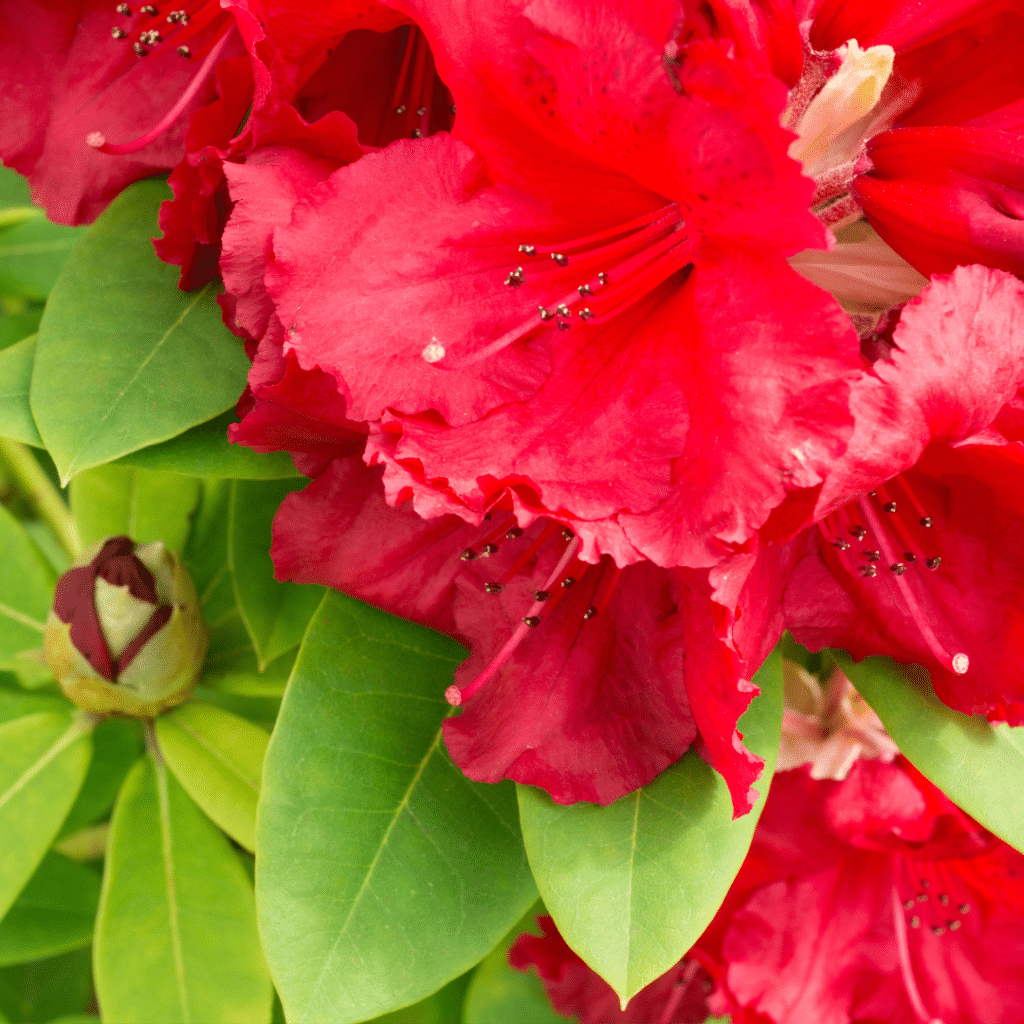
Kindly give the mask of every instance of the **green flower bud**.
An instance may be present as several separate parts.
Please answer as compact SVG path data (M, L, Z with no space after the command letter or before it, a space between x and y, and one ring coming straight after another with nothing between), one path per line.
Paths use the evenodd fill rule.
M57 583L54 605L48 616L44 642L45 660L67 696L79 707L92 712L152 717L188 699L197 684L207 646L207 633L192 580L175 553L167 550L161 541L137 546L127 537L117 535L87 549Z

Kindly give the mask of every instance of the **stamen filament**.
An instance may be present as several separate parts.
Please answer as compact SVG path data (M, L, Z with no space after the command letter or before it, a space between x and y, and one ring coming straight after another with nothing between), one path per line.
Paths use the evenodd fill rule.
M933 1019L925 1007L915 979L909 953L909 947L905 922L903 918L903 906L894 885L891 891L891 901L901 974L908 999L921 1024L929 1024Z
M230 30L222 35L210 50L196 74L188 86L171 109L156 125L143 135L129 143L115 144L108 143L102 132L93 132L86 136L87 144L98 151L110 155L127 155L138 151L152 142L170 128L186 108L203 84L207 75L216 63L232 34Z

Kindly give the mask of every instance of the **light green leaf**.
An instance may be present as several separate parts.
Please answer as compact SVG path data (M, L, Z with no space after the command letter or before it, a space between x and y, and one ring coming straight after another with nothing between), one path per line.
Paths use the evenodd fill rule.
M12 673L0 672L0 724L35 713L44 712L66 713L71 710L71 705L63 696L53 693L26 692L18 683L17 679Z
M472 976L463 1007L462 1024L494 1024L508 1021L517 1024L558 1024L569 1019L557 1014L552 1008L542 983L535 972L525 973L512 968L508 960L509 950L519 936L525 932L537 935L542 934L535 917L546 912L539 901L478 966Z
M0 210L30 207L32 202L30 188L26 179L10 168L0 166Z
M201 488L201 496L193 519L192 530L184 554L185 562L194 582L207 623L212 624L224 613L235 609L233 589L227 555L227 529L230 494L230 482L222 480L203 480Z
M31 305L24 310L16 312L0 310L0 351L5 350L11 346L37 333L39 323L42 313L42 307Z
M269 738L268 733L245 719L213 706L192 701L157 719L155 725L157 738L166 763L184 789L211 819L247 850L254 851L256 814L264 756Z
M107 536L125 534L141 545L161 539L169 550L181 551L188 539L192 517L200 500L201 484L194 478L171 473L155 472L108 465L81 472L71 481L70 500L72 513L82 545L87 546Z
M192 294L177 290L178 269L161 262L151 248L159 204L171 195L164 182L151 179L127 187L88 230L73 251L52 290L40 325L31 396L34 418L63 479L136 450L168 439L233 407L244 387L249 364L240 341L223 326L212 284Z
M237 481L233 483L229 515L228 548L236 601L258 657L261 670L270 662L299 644L312 615L323 596L323 587L277 582L274 578L270 549L273 518L283 499L291 492L305 485L307 480L294 480L261 482Z
M161 762L148 754L133 768L123 786L114 811L95 939L95 981L104 1024L268 1024L271 1013L271 986L259 944L253 895L246 873L224 836L201 812Z
M329 591L313 618L302 647L267 754L257 828L258 889L262 932L275 980L291 1024L357 1022L413 1003L462 973L485 955L537 897L523 853L511 783L489 786L471 782L450 762L441 741L441 727L449 709L442 696L465 652L451 639Z
M138 468L168 471L207 478L227 478L257 480L292 478L300 477L289 456L283 452L260 454L247 447L230 443L227 438L227 426L238 421L233 409L228 411L169 440L128 454L117 460L119 464Z
M946 706L935 694L927 668L915 665L902 665L886 657L868 657L855 665L845 651L831 652L856 689L880 717L890 735L911 763L960 807L1017 850L1024 851L1024 817L1010 795L1024 789L1024 727L993 726L982 716L968 716Z
M31 877L56 836L76 797L85 777L91 753L90 723L83 715L36 713L0 726L0 851L0 918L4 915Z
M543 790L519 785L519 804L524 839L541 897L567 943L626 1000L681 960L712 919L744 859L768 791L780 741L782 707L782 657L776 649L754 677L763 693L752 702L738 724L746 746L766 761L754 810L734 822L731 798L724 780L692 751L648 785L603 808L594 804L556 805Z
M72 249L86 229L53 224L39 211L30 209L27 216L19 219L18 223L0 232L0 294L18 296L38 301L46 299Z
M95 871L53 852L47 854L0 924L0 966L52 956L90 945L100 890L100 877Z
M457 1024L460 1020L464 998L471 975L467 973L449 983L434 994L415 1004L373 1019L369 1024ZM506 1024L503 1018L500 1024ZM522 1024L519 1020L513 1024ZM496 1020L490 1024L498 1024Z
M52 604L55 575L20 525L6 509L0 506L0 549L3 553L3 567L0 573L0 668L14 668L14 655L22 651L41 647L46 617Z
M41 446L42 442L31 413L29 395L36 342L36 336L32 336L0 351L0 435L14 439L30 445Z
M42 1024L55 1018L84 1012L90 1001L91 986L90 953L89 949L81 949L54 957L0 969L0 1020L5 1016L14 1024Z

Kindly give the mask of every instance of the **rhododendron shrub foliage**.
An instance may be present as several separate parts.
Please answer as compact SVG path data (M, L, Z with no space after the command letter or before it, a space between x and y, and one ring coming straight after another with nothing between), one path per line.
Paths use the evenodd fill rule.
M1024 582L1024 186L1024 9L1008 0L654 0L328 0L318 5L258 0L0 0L0 754L0 1017L49 1020L99 1007L103 1020L366 1021L401 1011L418 1020L555 1020L818 1022L1011 1021L1019 1004L1021 722ZM105 569L96 594L57 577L113 544L163 552L193 580L185 617L161 591L161 613L206 660L172 701L145 701L174 637L136 618L154 605L145 575ZM81 686L61 688L39 650L47 621L91 623ZM39 970L78 978L60 1005L32 1003ZM132 671L93 673L131 650ZM103 688L111 715L80 697Z

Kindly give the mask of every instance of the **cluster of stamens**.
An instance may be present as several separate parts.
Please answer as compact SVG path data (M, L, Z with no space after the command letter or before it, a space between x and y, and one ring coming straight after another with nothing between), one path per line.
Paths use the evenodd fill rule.
M946 894L941 894L931 903L928 892L922 891L902 902L902 906L908 917L907 925L914 930L922 927L921 915L930 907L937 906L941 908L937 913L939 919L926 927L935 937L940 937L948 931L953 933L961 928L962 922L956 917L949 918L946 914L954 912L944 909L950 907L950 897ZM957 911L961 917L971 912L969 903L959 903ZM927 879L920 879L921 890L929 890L931 882Z
M935 545L934 522L905 480L898 477L825 518L818 526L823 537L839 554L839 560L846 570L864 579L880 578L880 567L892 578L927 647L947 669L957 674L965 674L970 664L966 653L948 650L936 634L937 611L935 607L923 608L921 600L927 592L927 588L913 587L905 577L910 569L936 571L942 566L942 556L924 545ZM902 511L905 504L913 510L913 516L905 519ZM898 501L895 495L897 486L904 494Z
M124 19L132 19L138 14L139 22L126 21L111 28L111 35L114 40L131 40L133 29L137 30L137 36L131 43L131 50L138 57L147 57L155 47L166 41L173 43L178 54L185 59L192 59L194 49L188 44L196 36L211 26L223 28L230 22L230 17L215 4L202 0L194 1L183 8L171 10L163 17L161 11L153 4L143 4L134 12L128 3L118 3L115 8L116 13Z
M530 542L501 577L484 583L483 589L489 596L503 593L507 585L529 565L549 543L561 540L565 545L554 568L543 582L532 591L533 601L521 618L521 623L491 662L463 689L451 685L446 692L446 700L456 706L473 696L504 664L527 635L552 616L555 609L569 592L583 589L587 596L581 600L587 603L580 619L586 621L600 615L609 604L617 588L620 570L607 558L597 565L582 562L578 557L580 542L572 530L557 523L548 523ZM478 545L464 550L460 556L462 561L469 562L492 557L500 551L503 543L517 541L525 534L513 517L483 537Z
M401 49L401 60L389 106L395 116L403 120L405 130L401 133L414 140L425 137L431 133L432 105L440 81L429 45L422 31L416 25L397 30L406 33ZM455 107L449 97L448 112L454 117ZM443 126L451 128L450 121Z

